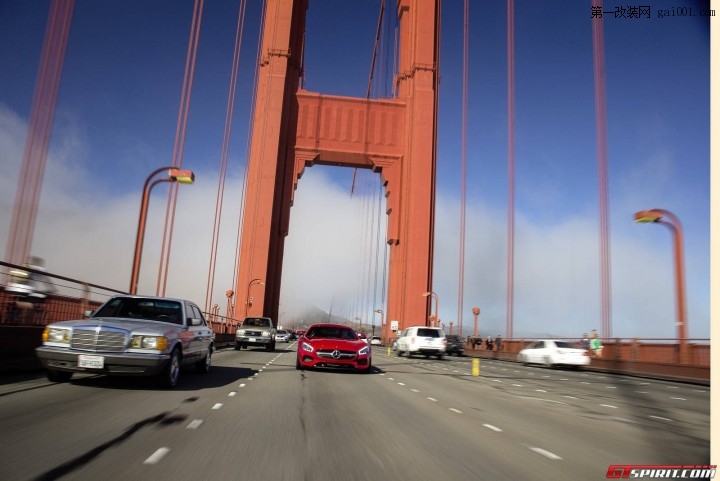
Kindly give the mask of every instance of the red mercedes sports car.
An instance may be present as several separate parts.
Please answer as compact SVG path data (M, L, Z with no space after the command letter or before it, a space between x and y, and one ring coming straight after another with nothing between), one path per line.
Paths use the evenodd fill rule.
M321 367L350 368L365 373L371 372L371 354L372 350L370 345L358 337L357 333L350 327L337 324L323 323L312 325L300 338L298 342L296 369L301 370L307 368Z

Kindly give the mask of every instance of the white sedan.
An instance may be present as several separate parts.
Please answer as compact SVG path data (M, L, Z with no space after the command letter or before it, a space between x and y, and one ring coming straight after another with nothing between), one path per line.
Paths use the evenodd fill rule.
M588 351L584 349L578 348L565 341L557 340L539 340L532 343L518 353L518 361L524 364L542 364L551 367L561 365L578 367L581 366L586 366L590 364L590 359Z

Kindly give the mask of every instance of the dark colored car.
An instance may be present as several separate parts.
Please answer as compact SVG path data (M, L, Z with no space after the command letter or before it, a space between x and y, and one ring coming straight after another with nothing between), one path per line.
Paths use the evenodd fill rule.
M462 337L458 335L446 335L447 342L446 349L446 354L450 355L454 354L457 356L462 356L464 348L464 341Z
M343 368L353 369L360 372L366 373L370 372L372 350L369 344L360 338L352 328L343 325L326 323L312 325L300 338L298 342L296 365L296 369L301 370L308 368L322 367Z

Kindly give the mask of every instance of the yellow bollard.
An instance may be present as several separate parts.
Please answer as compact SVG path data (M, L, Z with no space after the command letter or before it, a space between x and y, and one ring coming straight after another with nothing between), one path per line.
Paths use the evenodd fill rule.
M475 357L472 361L472 376L476 377L480 375L480 359Z
M391 355L391 348L392 347L388 346L387 351L387 356L390 357Z

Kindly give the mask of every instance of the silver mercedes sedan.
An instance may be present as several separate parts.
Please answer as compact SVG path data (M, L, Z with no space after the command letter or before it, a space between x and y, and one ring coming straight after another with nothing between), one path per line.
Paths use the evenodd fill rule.
M173 388L178 384L181 367L192 365L201 373L209 373L215 338L214 331L210 328L197 305L188 300L156 297L120 295L112 298L102 305L86 319L62 321L47 325L42 336L42 345L36 349L36 353L46 371L48 379L53 382L68 382L75 372L121 376L156 376L162 387Z

